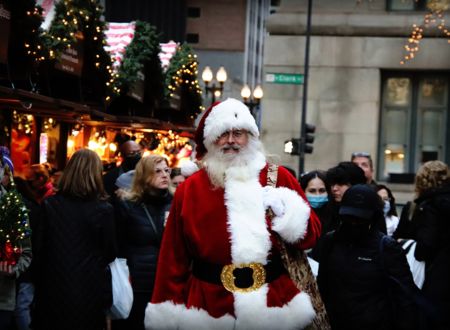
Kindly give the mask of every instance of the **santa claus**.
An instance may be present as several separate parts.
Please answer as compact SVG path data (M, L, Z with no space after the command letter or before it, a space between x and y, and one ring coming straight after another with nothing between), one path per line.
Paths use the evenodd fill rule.
M145 329L300 329L310 324L316 315L307 293L299 291L282 265L277 237L303 250L314 246L321 230L319 219L312 212L296 179L284 167L279 167L276 187L267 186L268 167L255 121L247 107L240 100L229 99L213 105L203 116L196 132L197 158L202 160L202 169L192 175L177 188L165 230L158 261L156 280L152 300L145 310ZM271 218L266 211L270 206L274 214Z

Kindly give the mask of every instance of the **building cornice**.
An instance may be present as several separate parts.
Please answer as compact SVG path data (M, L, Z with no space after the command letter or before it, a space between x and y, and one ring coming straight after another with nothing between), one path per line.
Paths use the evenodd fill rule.
M345 36L367 36L390 37L405 37L410 34L413 24L421 25L424 18L423 14L409 14L388 12L374 14L370 13L312 13L312 35ZM269 16L267 23L267 29L270 35L304 35L306 30L306 13L300 12L291 13L281 12ZM437 29L427 29L423 33L428 36L444 37L442 33Z

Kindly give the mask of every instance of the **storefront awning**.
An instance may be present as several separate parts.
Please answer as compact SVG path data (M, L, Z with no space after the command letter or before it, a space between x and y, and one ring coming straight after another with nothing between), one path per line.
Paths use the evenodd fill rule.
M95 106L78 103L50 97L27 91L0 86L0 109L6 109L29 113L36 116L51 117L57 120L70 123L84 123L91 126L105 126L113 128L124 128L140 130L171 130L176 131L187 137L191 137L196 129L192 127L184 126L152 118L133 116L122 116L112 115Z

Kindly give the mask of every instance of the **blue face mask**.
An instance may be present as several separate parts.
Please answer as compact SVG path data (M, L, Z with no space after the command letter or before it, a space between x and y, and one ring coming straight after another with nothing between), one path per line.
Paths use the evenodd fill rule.
M387 215L390 210L391 206L390 207L390 202L388 201L384 201L384 205L383 210L385 216Z
M328 196L326 195L308 195L307 193L306 198L307 196L308 201L313 209L321 208L323 206L328 202Z

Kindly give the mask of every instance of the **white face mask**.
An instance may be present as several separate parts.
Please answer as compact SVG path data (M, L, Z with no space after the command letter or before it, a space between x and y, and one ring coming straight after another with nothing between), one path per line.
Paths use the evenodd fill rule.
M391 208L390 201L384 201L384 205L383 210L385 216L386 216L388 212L389 212Z

